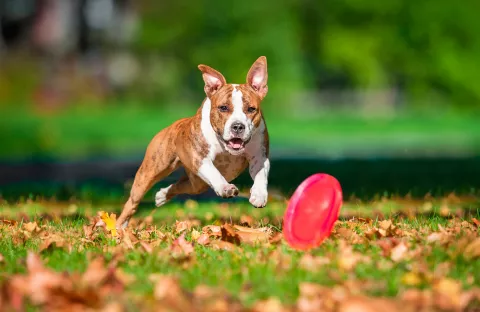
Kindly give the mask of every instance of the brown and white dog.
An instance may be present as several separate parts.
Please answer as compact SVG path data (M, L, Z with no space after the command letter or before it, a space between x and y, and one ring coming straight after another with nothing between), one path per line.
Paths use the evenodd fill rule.
M245 84L228 84L221 73L206 65L199 65L205 84L206 98L194 117L181 119L159 132L152 140L147 148L144 159L136 174L129 198L116 224L126 227L129 220L137 209L139 203L147 191L156 183L170 174L182 165L186 173L177 182L159 190L155 196L156 205L161 206L178 194L199 194L211 187L217 195L226 198L238 196L237 186L229 183L249 166L249 172L254 182L250 192L249 202L255 207L265 207L268 195L267 188L270 165L269 158L269 140L266 126L261 110L260 105L267 93L267 59L263 56L256 60L248 72Z

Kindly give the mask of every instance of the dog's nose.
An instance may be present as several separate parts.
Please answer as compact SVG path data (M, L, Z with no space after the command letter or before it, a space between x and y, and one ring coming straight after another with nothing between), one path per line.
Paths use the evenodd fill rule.
M234 134L239 135L243 134L245 130L245 125L243 123L237 122L233 124L232 123L231 129Z

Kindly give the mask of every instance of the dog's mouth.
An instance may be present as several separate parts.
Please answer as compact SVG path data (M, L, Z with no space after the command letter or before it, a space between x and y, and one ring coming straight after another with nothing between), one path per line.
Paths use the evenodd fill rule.
M233 150L238 151L242 150L245 146L245 142L242 139L238 138L235 138L231 139L226 142L228 147L232 149Z

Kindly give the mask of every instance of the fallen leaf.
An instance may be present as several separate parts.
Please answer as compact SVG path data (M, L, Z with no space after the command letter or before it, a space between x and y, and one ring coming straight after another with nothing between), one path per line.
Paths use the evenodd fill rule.
M240 238L237 234L235 230L232 226L228 224L224 224L221 228L221 237L222 241L228 242L231 243L238 245L240 245Z
M37 224L36 222L28 222L23 224L23 228L27 231L31 233L40 231L40 229Z
M419 276L419 275L413 272L408 272L403 275L401 280L403 284L407 285L408 286L417 286L421 284L422 283L422 279Z
M65 248L70 253L72 249L72 247L69 243L68 245L64 240L55 240L49 239L42 242L39 247L38 252L41 253L46 250L51 250L55 248L59 248L60 249Z
M436 296L435 305L441 309L446 310L457 310L460 306L461 302L460 300L461 288L461 283L452 279L444 278L433 284L432 288Z
M343 270L350 271L354 269L358 263L363 262L369 262L370 258L361 254L361 253L353 251L352 246L347 244L344 240L340 240L339 247L340 251L340 255L338 257L338 263L339 267Z
M209 235L204 233L203 233L198 237L197 242L197 243L201 245L205 245L209 244L210 240Z
M153 249L151 245L148 244L148 243L144 241L140 241L140 244L145 251L149 254L152 254Z
M477 238L469 244L467 246L465 249L464 253L464 257L469 260L472 260L476 258L480 257L480 237Z
M275 233L271 238L270 237L269 243L275 245L281 243L283 239L283 234L280 232Z
M246 224L248 226L252 226L253 224L253 218L251 216L247 215L241 215L240 219L240 223L242 224Z
M178 234L183 232L184 231L190 230L191 226L191 223L188 221L176 221L175 227L176 231Z
M108 274L108 271L105 266L105 261L103 257L97 257L91 261L86 270L82 276L82 281L84 285L88 285L94 287L96 287L102 283L106 278Z
M124 228L122 234L123 234L122 239L122 240L127 248L130 249L134 249L134 241L138 243L138 239L131 233L130 229L126 228ZM132 240L133 237L133 242Z
M402 260L406 257L408 249L408 248L405 243L401 242L393 248L392 248L391 252L390 257L394 262L398 262Z
M0 223L11 226L13 226L17 225L17 221L13 220L2 219L1 221L0 219Z
M383 220L378 222L380 228L386 231L392 227L392 225L393 225L391 220Z
M354 233L352 230L344 227L339 227L341 228L336 229L336 233L341 237L345 239L347 239L351 238Z
M210 246L215 250L235 251L242 250L234 244L221 240L214 240L210 242L209 246Z
M104 222L106 230L110 232L114 237L117 236L116 221L116 215L112 213L112 214L109 215L107 212L101 211L99 213L102 221Z
M170 249L171 253L174 258L185 258L187 257L194 252L194 248L192 244L189 242L185 240L185 233L184 233L179 237L173 241Z
M210 225L203 227L202 230L203 233L208 234L214 236L218 236L218 237L222 236L222 233L221 226L213 225Z
M480 221L475 218L472 218L472 223L474 224L478 227L480 227Z
M282 304L280 300L278 298L274 298L270 297L269 299L258 301L256 302L252 309L253 312L284 312L288 311Z
M331 262L329 258L318 256L314 256L308 253L305 253L301 258L299 262L299 267L307 271L313 272L317 272L322 267L330 263Z
M192 240L196 240L194 241L198 240L199 236L200 238L201 233L195 229L191 232L191 236Z
M384 298L371 298L363 296L354 296L356 297L351 297L344 301L340 303L338 311L341 312L366 312L387 311L391 312L400 311L404 311L405 306L401 309L392 300Z
M155 283L154 290L154 295L155 299L161 302L166 305L167 311L171 310L178 311L193 311L194 307L192 306L183 290L181 289L180 284L177 278L171 276L161 275L153 275L149 278Z

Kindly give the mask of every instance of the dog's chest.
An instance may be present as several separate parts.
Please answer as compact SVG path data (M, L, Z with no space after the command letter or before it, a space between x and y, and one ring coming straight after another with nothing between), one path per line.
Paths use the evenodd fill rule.
M246 157L242 155L236 156L230 154L225 152L217 155L214 161L215 166L226 180L229 182L231 181L241 174L246 168L248 164Z

